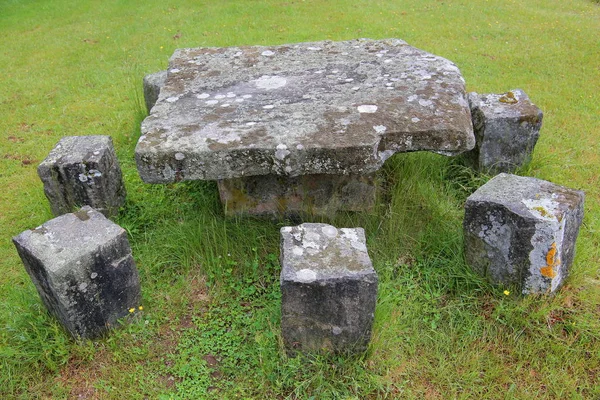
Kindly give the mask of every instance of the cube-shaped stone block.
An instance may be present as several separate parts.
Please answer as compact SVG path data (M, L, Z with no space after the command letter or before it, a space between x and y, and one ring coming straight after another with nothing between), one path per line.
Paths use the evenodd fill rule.
M252 176L218 181L219 193L227 215L244 214L294 217L300 215L319 215L328 216L340 211L363 211L371 209L375 205L376 193L376 185L373 174L360 176L356 175L315 174L295 177L272 175Z
M476 271L482 275L487 276L492 283L516 287L524 294L555 292L564 282L574 258L575 244L583 217L584 193L538 179L501 173L473 193L466 201L464 222L465 252L467 263Z
M89 205L109 217L116 215L125 201L126 194L121 171L110 136L71 136L62 138L38 168L38 173L44 185L44 191L50 203L51 209L55 216L71 212L85 205Z
M161 71L152 74L146 75L143 79L143 89L145 102L148 113L152 108L158 99L160 93L160 89L164 86L166 80L167 74L167 70Z
M118 319L128 314L130 308L137 308L140 304L140 287L138 274L128 241L126 231L106 218L100 213L87 206L75 213L65 214L49 221L35 229L26 231L12 239L23 262L46 307L54 314L70 334L76 338L94 338L100 336L116 323Z
M378 278L367 252L364 230L360 228L338 228L325 224L305 223L297 227L281 227L281 261L282 269L280 281L282 296L282 333L285 345L291 354L297 351L306 352L330 351L337 352L352 352L365 350L370 339L377 295Z
M470 93L468 97L470 106L476 140L476 146L472 154L479 170L492 173L507 172L513 172L530 161L541 128L543 115L542 111L532 103L527 95L520 88L501 94L484 94Z

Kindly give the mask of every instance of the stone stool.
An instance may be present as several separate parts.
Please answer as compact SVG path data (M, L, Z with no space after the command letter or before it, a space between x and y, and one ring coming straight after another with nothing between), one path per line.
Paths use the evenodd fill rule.
M290 354L296 351L311 352L323 350L338 352L360 352L366 349L370 339L377 295L378 278L367 252L363 228L346 228L338 229L328 224L305 223L297 227L281 227L281 249L282 333L285 344Z
M55 216L71 212L84 205L89 205L109 217L116 215L120 207L124 205L126 194L118 161L114 149L111 137L107 136L72 136L62 138L38 168L38 173L44 185L44 191Z
M35 229L26 231L12 239L23 262L46 307L55 315L70 334L76 338L94 338L100 336L116 323L118 319L127 315L130 309L140 306L140 287L138 273L133 259L125 230L107 219L100 213L87 206L75 213L65 214L49 221Z
M468 97L470 106L476 140L476 146L473 153L478 170L495 173L504 172L512 172L529 162L541 129L543 115L541 110L532 103L527 95L521 89L516 89L503 94L484 94L470 93Z
M465 239L465 253L467 262L475 271L489 278L492 283L517 287L523 294L555 292L563 283L568 273L574 257L575 243L583 216L584 193L538 179L501 173L480 188L467 199L465 206L464 233Z
M143 79L143 89L145 102L148 113L150 111L158 99L160 93L160 89L164 86L167 74L166 70L147 75Z

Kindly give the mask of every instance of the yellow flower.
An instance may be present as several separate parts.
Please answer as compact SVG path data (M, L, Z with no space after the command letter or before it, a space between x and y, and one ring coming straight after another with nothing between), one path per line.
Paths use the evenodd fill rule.
M135 310L135 308L131 308L127 311L129 311L129 313L133 313Z
M140 305L138 308L139 310L143 310L143 306Z
M510 291L506 290L502 293L504 293L504 295L508 296L510 293Z

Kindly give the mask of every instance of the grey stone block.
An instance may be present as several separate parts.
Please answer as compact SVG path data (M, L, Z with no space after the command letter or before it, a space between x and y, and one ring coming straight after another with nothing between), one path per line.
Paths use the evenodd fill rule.
M538 179L501 173L473 193L466 201L464 225L465 253L467 262L472 268L495 284L515 286L524 294L555 292L564 282L574 258L575 244L583 217L584 193Z
M543 115L541 110L532 103L527 95L521 89L516 89L503 94L484 94L470 93L468 97L471 111L476 142L476 147L472 154L479 170L492 173L507 172L512 172L529 162L541 129Z
M160 89L164 86L166 80L167 74L167 70L161 71L152 74L146 75L143 79L143 89L145 102L148 113L152 108L158 99L160 93Z
M96 338L115 325L118 319L128 314L128 309L140 306L140 287L138 274L128 241L126 231L106 218L100 213L87 206L75 213L66 214L51 220L36 229L26 231L12 239L27 271L37 289L44 304L58 319L70 334L76 338Z
M280 280L282 295L282 333L285 345L292 354L297 351L306 352L330 351L337 352L353 352L366 350L370 339L377 295L378 278L367 252L363 228L338 228L325 224L306 223L295 227L281 227L281 260L282 270Z
M298 177L289 177L273 175L256 176L223 180L218 182L219 191L222 202L228 215L243 214L297 217L301 215L318 215L327 216L339 211L363 211L371 209L375 205L376 193L376 185L374 181L374 174L360 176L319 174L321 175L306 175Z
M38 174L44 185L44 191L55 216L71 212L84 205L89 205L109 217L116 215L120 207L124 205L126 194L121 171L110 136L71 136L62 138L38 168Z

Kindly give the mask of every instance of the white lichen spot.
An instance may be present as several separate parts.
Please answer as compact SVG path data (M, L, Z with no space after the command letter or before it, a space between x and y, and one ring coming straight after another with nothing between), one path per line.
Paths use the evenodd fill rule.
M384 162L389 158L395 153L393 150L386 150L384 151L378 152L378 158L382 161L380 162Z
M365 243L359 240L352 240L351 243L350 243L352 247L359 251L363 252L367 251L367 247L366 247Z
M338 335L342 333L342 329L340 327L336 326L335 325L332 329L332 333L335 335Z
M176 73L180 72L180 69L176 68L172 69L169 71L172 73Z
M205 99L210 97L210 94L206 93L201 93L203 94L198 94L196 97L199 99Z
M420 105L424 107L428 107L434 104L433 103L433 102L429 100L421 99L420 98L419 103Z
M407 100L408 102L412 102L415 101L418 97L417 95L412 95L408 97Z
M247 122L246 125L248 126L252 126L256 125L256 122L254 122L250 121L252 122Z
M274 55L275 55L274 51L266 50L261 53L264 56L270 57Z
M286 166L284 170L285 170L286 173L291 173L292 171L292 167L288 166Z
M265 90L271 90L281 88L287 84L287 79L279 76L271 76L265 75L253 81L252 81L257 88Z
M79 174L78 179L82 182L87 182L88 180L88 179L87 175L86 175L82 173L83 174Z
M296 147L297 150L301 150L305 148L304 147L302 144L298 144Z
M377 111L378 107L375 105L361 105L357 107L359 113L374 113Z
M381 58L385 55L382 54L376 54L376 57Z
M281 228L281 232L286 233L290 233L292 231L292 227L286 226Z
M386 126L380 125L376 125L378 126L373 126L374 130L379 134L382 134L386 132L387 128Z
M292 254L296 256L302 256L304 253L304 249L302 247L296 246L292 249Z
M334 75L335 74L339 73L339 70L333 70L331 71Z
M328 237L330 238L334 238L337 237L338 231L335 227L330 225L326 225L321 229L323 234Z
M384 59L384 63L390 63L394 60L390 59L386 59L385 61Z
M227 96L222 94L221 94L217 94L215 97L215 99L223 99Z
M320 70L316 71L315 70L315 74L321 74L326 71Z
M276 149L275 156L276 158L280 160L284 160L290 153L290 152L285 144L279 144Z
M180 161L184 159L185 159L185 155L183 153L179 152L175 153L175 156L174 156L176 160Z
M88 284L86 282L82 282L78 287L80 291L84 292L88 292L87 291Z
M240 103L244 101L244 99L240 98L238 98L234 100L235 102Z
M420 119L416 117L413 117L412 119L411 117L411 121L414 123L416 123L420 121Z
M227 93L226 97L229 98L233 98L237 96L235 93L231 92Z
M228 107L232 104L226 103L225 103L220 106L222 107Z
M319 47L314 47L310 46L312 47L307 47L307 50L314 51L319 51L322 49Z
M214 105L218 104L219 101L217 100L209 100L204 103L207 105Z
M302 282L307 283L315 281L317 277L317 273L314 271L310 269L303 269L296 272L296 280Z
M351 88L352 91L356 91L360 90L360 87L356 86Z
M392 84L394 83L389 82L385 84L385 85L389 87L394 85Z
M174 97L170 97L165 100L170 103L171 103L175 102L180 98L176 96L172 96Z
M270 104L271 105L266 105L261 108L265 109L273 109L274 107L274 105Z
M93 272L90 276L91 279L94 279L99 275L95 272Z
M355 80L352 78L349 78L345 79L345 82L352 82Z
M245 94L247 95L243 95L242 98L244 99L248 99L253 97L252 94Z
M100 151L94 151L93 154L95 155L99 155L100 153Z

